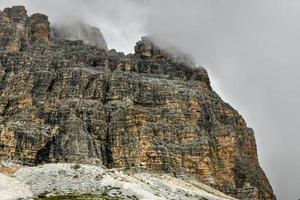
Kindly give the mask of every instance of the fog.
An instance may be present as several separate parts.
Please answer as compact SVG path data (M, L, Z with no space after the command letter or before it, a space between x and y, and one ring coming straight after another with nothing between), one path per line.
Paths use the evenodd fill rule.
M2 9L8 6L17 5L25 5L29 15L38 12L48 15L51 23L57 25L61 24L64 25L71 24L75 22L84 22L96 27L100 28L103 33L109 47L128 53L133 51L135 43L141 36L146 34L143 30L147 15L146 16L147 7L138 0L131 0L127 1L121 0L90 0L86 1L82 0L0 0L1 11Z
M260 162L268 177L279 200L300 199L300 147L299 143L300 137L297 124L300 118L300 1L296 0L204 0L111 0L107 1L101 0L50 0L46 1L36 0L25 1L0 0L1 9L8 5L19 4L27 5L28 12L41 12L47 14L52 22L69 21L80 19L99 27L102 31L107 41L109 48L115 48L120 51L129 52L133 51L134 44L142 35L151 34L163 45L171 44L177 47L182 51L190 54L197 62L208 70L213 87L221 96L241 113L249 124L255 131Z

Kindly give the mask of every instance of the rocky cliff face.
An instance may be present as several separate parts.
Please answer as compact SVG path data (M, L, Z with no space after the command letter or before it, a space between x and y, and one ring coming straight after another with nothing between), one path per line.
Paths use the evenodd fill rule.
M27 50L29 46L36 42L39 43L48 43L50 35L50 30L48 18L47 16L40 14L35 14L29 17L27 15L25 8L21 6L16 6L12 8L7 8L0 12L0 50L4 51L8 53L16 52L25 51Z
M82 41L69 41L58 38L50 37L49 23L46 16L38 14L28 17L24 7L13 7L0 12L0 156L19 160L29 164L38 164L52 162L73 162L101 164L107 167L130 168L142 168L146 170L171 173L175 176L191 177L233 196L242 199L276 199L265 175L259 165L254 134L236 110L226 103L212 90L206 70L200 67L194 67L179 61L156 47L145 38L137 43L135 54L126 56L122 53L110 51L94 46L84 45Z

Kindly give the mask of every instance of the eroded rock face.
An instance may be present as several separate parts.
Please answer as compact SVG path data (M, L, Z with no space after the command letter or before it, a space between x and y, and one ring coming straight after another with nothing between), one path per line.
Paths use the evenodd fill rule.
M151 49L153 45L143 44L144 40L137 43L136 54L126 56L113 50L109 51L94 46L84 45L82 41L69 41L51 37L46 46L47 38L46 18L38 16L22 19L10 17L10 12L3 11L0 17L1 26L0 49L0 156L21 160L25 163L37 164L51 162L74 162L100 164L110 167L141 168L152 171L167 172L177 176L192 177L226 193L242 199L276 199L269 183L258 162L256 145L253 131L249 128L238 112L225 102L212 90L206 70L176 60L168 56L158 56L160 51ZM21 49L23 37L26 42L34 40L26 49ZM28 19L33 28L29 35L27 28ZM8 35L4 30L11 30L14 34Z
M49 42L50 34L50 24L46 15L40 14L34 14L28 19L30 19L31 33L31 42L35 42L36 41L42 43L47 43Z
M40 14L35 14L30 17L27 16L27 12L23 6L13 6L15 7L3 9L5 10L0 12L0 50L7 52L15 52L24 51L30 46L32 42L37 41L41 43L48 43L50 34L50 30L48 18L47 16Z

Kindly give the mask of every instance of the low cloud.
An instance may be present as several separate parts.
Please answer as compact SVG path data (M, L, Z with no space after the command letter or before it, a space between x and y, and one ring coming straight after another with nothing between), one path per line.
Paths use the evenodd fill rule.
M300 176L299 172L300 162L299 154L300 150L298 143L300 139L297 122L300 118L300 77L300 61L299 57L300 47L300 25L298 21L300 17L300 2L292 0L283 1L277 0L258 0L238 1L234 0L220 1L211 0L185 1L175 1L167 0L162 3L155 2L147 22L147 31L157 36L160 41L178 46L181 50L192 55L197 62L209 70L213 85L225 100L239 110L251 127L255 130L261 164L265 170L279 199L296 199L300 196L298 188L300 184Z

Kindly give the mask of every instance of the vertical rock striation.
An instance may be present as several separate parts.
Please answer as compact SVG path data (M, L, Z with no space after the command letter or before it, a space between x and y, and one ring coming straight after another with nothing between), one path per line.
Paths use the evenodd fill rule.
M201 67L197 67L177 59L157 47L146 38L138 42L133 55L127 55L95 46L86 45L81 41L70 41L55 37L50 37L49 23L46 16L38 14L28 17L24 7L12 7L0 13L0 156L12 159L17 159L30 164L38 164L50 162L74 162L100 164L108 167L129 168L141 168L145 170L170 173L174 175L194 178L226 193L242 199L261 199L272 200L276 199L269 183L258 162L256 145L253 130L247 126L244 120L235 109L225 102L212 90L206 70Z
M42 43L48 43L50 35L50 24L47 16L40 14L35 14L30 17L28 17L24 6L15 6L13 7L4 9L4 12L0 11L0 50L7 52L14 52L25 51L28 47L30 45L35 41Z

